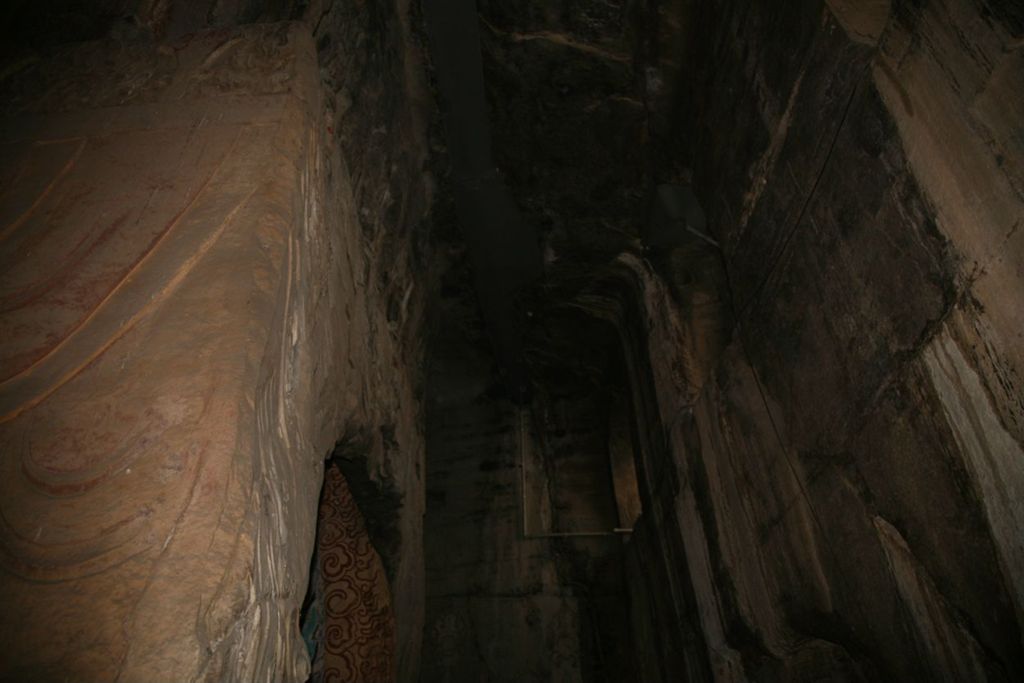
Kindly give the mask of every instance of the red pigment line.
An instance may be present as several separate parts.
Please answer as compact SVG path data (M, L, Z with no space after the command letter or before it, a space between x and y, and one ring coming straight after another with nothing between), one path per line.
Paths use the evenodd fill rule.
M151 241L147 247L135 261L127 267L126 271L117 284L112 287L104 298L99 301L78 323L67 331L63 337L42 356L29 366L0 381L0 387L18 377L31 371L67 344L70 339L83 327L94 318L105 305L142 266L168 237L186 212L190 210L200 195L209 185L212 179L222 167L225 161L232 153L241 135L240 130L228 150L186 204ZM5 421L6 417L0 417L0 422Z
M26 400L0 417L0 423L10 421L25 411L39 404L62 386L75 377L102 355L117 341L129 331L154 308L164 300L170 291L176 288L219 238L223 233L241 207L247 203L259 188L258 184L239 204L235 206L219 227L176 272L173 278L151 297L148 303L134 314L97 349L90 354L85 360L60 377L51 385L34 397ZM11 381L0 382L0 389Z
M56 186L72 168L83 151L86 145L87 139L82 139L81 143L76 151L60 171L56 175L30 207L18 218L0 232L0 242L4 241L20 227L24 224Z
M85 235L72 250L64 262L57 268L58 272L45 280L25 287L18 291L4 297L0 298L0 313L5 313L22 308L34 302L71 278L78 265L88 257L100 246L111 238L121 227L129 216L127 212L114 221L89 243L90 234Z
M66 481L51 482L36 474L31 467L26 464L25 457L21 461L21 472L26 480L45 495L56 498L76 497L94 488L109 479L122 470L134 460L130 458L131 447L121 450L119 457L109 461L104 466L92 468L96 473L90 476L73 480L62 472L58 474L58 478L62 478ZM37 465L40 470L46 470L45 466ZM86 468L79 468L78 472Z

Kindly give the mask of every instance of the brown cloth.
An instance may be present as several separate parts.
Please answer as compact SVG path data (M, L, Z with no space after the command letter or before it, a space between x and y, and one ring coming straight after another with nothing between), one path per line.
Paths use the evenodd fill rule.
M363 518L343 476L335 465L327 469L319 511L318 549L324 617L322 638L313 667L315 679L330 683L382 683L394 681L395 627L387 578L380 558L370 541Z

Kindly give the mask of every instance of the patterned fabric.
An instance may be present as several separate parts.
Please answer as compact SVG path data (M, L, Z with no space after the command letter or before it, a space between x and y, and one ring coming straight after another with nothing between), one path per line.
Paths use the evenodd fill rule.
M318 546L323 618L321 637L313 668L315 680L331 683L391 683L394 679L395 628L388 583L381 560L370 542L362 516L343 476L336 466L330 466L326 474L319 512Z

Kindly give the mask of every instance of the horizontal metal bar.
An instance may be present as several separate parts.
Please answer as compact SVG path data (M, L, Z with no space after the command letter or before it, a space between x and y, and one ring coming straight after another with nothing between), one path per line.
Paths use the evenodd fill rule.
M603 537L629 534L633 533L633 528L615 528L611 530L591 531L555 532L540 534L532 534L527 531L526 478L526 408L521 406L518 410L519 418L519 442L521 477L521 502L522 524L522 538L528 539L564 538L583 537Z

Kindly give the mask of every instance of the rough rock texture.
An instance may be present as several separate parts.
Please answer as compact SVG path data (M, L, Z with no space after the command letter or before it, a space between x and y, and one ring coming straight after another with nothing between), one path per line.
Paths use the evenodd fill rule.
M768 5L735 0L479 0L495 158L526 218L543 231L544 280L532 295L524 348L536 389L524 423L505 395L484 340L464 254L434 262L421 223L432 185L424 170L427 116L408 1L127 0L19 2L0 11L13 35L0 50L0 618L0 677L9 680L302 680L309 664L299 632L325 455L335 453L382 563L394 607L396 679L453 680L1024 680L1024 242L1024 10L1013 0L799 0ZM685 234L643 243L647 200L659 184L689 184L703 204L712 241ZM448 267L430 359L430 405L421 411L425 303L438 268ZM637 510L630 472L638 481L642 512L626 542L618 536L536 537L633 524ZM291 17L301 23L235 24Z
M458 282L470 280L466 262L448 273L447 294L438 305L440 330L431 345L427 413L427 510L424 533L427 580L427 610L422 681L634 681L623 578L623 541L611 532L583 537L545 537L552 532L610 532L618 523L610 470L605 393L569 371L556 382L538 387L531 408L519 408L506 398L493 354L489 352L475 298ZM526 485L526 519L523 515L523 481ZM525 455L529 462L525 477L520 467Z
M536 296L537 319L571 310L608 321L619 330L644 510L626 552L636 662L643 680L1016 680L1024 669L1021 629L1021 482L1022 216L1020 103L1022 15L1016 3L955 0L854 2L805 0L774 6L692 0L538 3L480 2L497 159L526 215L545 230L546 279ZM642 200L654 183L686 183L691 178L720 251L696 239L641 250ZM550 335L533 330L531 375L556 386L568 383L596 338L586 324L571 324ZM504 452L481 438L512 425L459 410L446 411L444 447ZM516 547L490 525L503 490L462 514L483 516L485 547ZM440 479L470 482L462 459L446 452Z
M574 294L635 237L644 177L640 154L643 108L635 96L622 4L613 2L594 16L595 2L478 2L485 79L496 164L527 221L540 230L545 260L544 280L527 302L533 314L523 343L534 394L522 424L499 379L493 355L487 350L464 253L441 219L436 234L449 256L441 297L432 310L438 329L429 351L426 521L427 612L424 649L435 655L424 659L422 680L569 681L635 680L625 598L623 539L609 532L633 521L637 494L625 495L632 471L612 473L612 451L630 458L626 394L614 329L571 305ZM543 537L566 532L600 532L590 537Z
M396 665L405 678L416 664L422 610L420 541L422 448L415 395L419 297L413 294L410 228L423 212L422 149L410 124L392 130L392 143L405 154L386 163L387 177L368 176L376 166L334 145L339 125L325 106L309 24L260 25L202 33L169 44L115 39L63 48L7 71L3 80L2 311L0 410L2 479L0 543L0 635L6 645L0 675L9 680L303 680L309 660L298 632L298 613L307 582L324 456L346 434L368 433L366 467L403 494L401 550L392 588L406 652ZM410 121L409 81L380 78L397 121ZM412 178L417 190L385 203L369 204ZM399 24L392 35L403 71L409 38ZM368 115L354 112L344 122L350 128Z
M19 47L34 50L81 41L88 41L110 37L121 40L144 37L176 40L201 30L213 28L229 28L241 24L260 22L268 23L298 19L309 4L309 0L89 0L46 0L42 2L27 0L9 0L0 11L1 30L6 34L5 48Z
M422 529L424 506L424 419L420 402L423 391L424 313L438 276L428 241L429 224L424 216L431 202L433 184L426 167L428 110L432 105L424 80L422 47L415 34L409 0L386 0L358 3L326 1L311 3L307 11L317 45L327 131L336 144L337 164L331 180L349 189L324 210L328 216L354 217L351 248L333 253L344 259L342 270L356 302L344 309L344 338L323 341L323 353L347 359L351 384L337 438L359 444L363 452L355 459L364 462L366 475L376 490L385 490L400 507L393 523L398 546L384 560L388 567L396 619L397 681L414 680L419 663L424 607ZM365 476L346 470L350 483Z
M637 570L652 559L663 562L674 600L634 601L639 623L683 624L655 651L649 680L675 680L684 669L696 678L778 680L1017 680L1024 670L1021 630L1022 524L1021 379L1024 197L1020 183L1021 12L1014 3L934 0L922 3L793 2L772 9L741 3L664 3L648 16L658 40L647 46L650 67L677 90L650 101L661 142L693 165L694 181L724 252L736 322L732 343L700 352L697 365L714 369L703 377L688 370L685 339L704 333L658 295L660 276L643 262L623 257L644 303L639 316L648 332L626 352L636 357L633 385L656 437L641 469L667 468L672 477L648 475Z
M541 231L549 283L564 279L581 266L591 270L614 257L637 233L646 181L644 157L645 114L632 67L626 3L619 0L601 1L482 0L478 5L483 29L484 69L494 132L494 157L527 219Z

